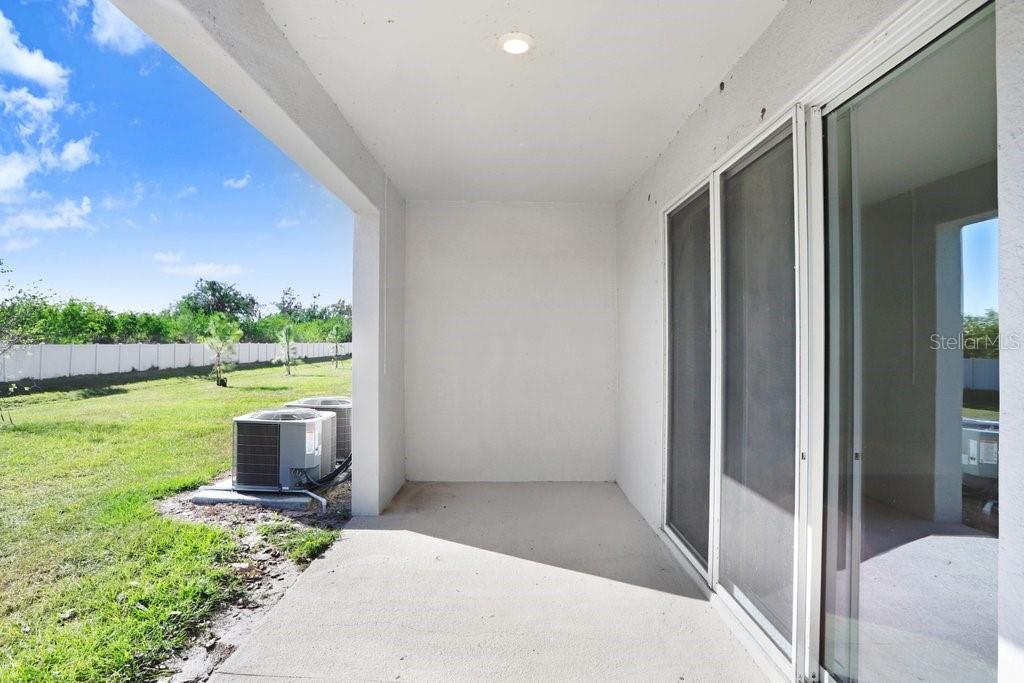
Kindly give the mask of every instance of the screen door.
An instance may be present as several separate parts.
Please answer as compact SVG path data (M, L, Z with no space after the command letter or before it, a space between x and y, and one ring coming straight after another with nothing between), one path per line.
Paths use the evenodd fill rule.
M708 190L706 189L669 215L669 326L670 403L667 522L670 529L689 550L702 569L707 573L709 545L711 378L710 207Z
M792 654L796 430L796 372L794 158L792 134L789 125L749 153L721 177L721 239L723 278L723 434L720 500L720 541L718 582L789 658Z

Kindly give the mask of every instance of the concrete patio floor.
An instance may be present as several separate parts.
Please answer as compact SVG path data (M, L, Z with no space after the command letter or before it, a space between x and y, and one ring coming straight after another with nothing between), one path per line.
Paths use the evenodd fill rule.
M221 666L213 681L288 680L529 680L762 681L766 675L614 483L492 483L425 484L407 483L384 515L354 519L328 554L311 565L251 637Z

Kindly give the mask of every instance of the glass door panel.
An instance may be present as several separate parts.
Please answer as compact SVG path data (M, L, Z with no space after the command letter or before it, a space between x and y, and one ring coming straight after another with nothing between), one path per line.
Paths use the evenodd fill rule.
M826 117L829 288L827 445L822 663L835 678L845 681L995 681L998 494L998 342L994 16L990 8L976 15Z

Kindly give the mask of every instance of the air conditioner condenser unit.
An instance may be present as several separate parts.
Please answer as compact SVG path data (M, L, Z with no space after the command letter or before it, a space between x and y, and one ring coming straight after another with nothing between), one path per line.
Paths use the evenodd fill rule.
M341 463L348 459L352 454L351 419L352 401L349 397L341 396L319 396L305 398L286 404L290 408L304 408L331 412L336 415L335 434L334 462Z
M232 487L239 490L268 491L296 490L309 480L321 478L333 468L333 459L328 451L325 455L325 437L332 440L336 418L334 414L305 408L285 408L261 410L234 418L234 452L232 474Z

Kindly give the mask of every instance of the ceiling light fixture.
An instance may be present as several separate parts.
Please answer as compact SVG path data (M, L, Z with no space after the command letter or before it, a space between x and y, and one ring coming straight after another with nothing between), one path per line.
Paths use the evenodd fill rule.
M521 55L527 52L533 47L534 41L530 35L524 33L514 32L502 35L499 40L499 45L504 52L514 55Z

